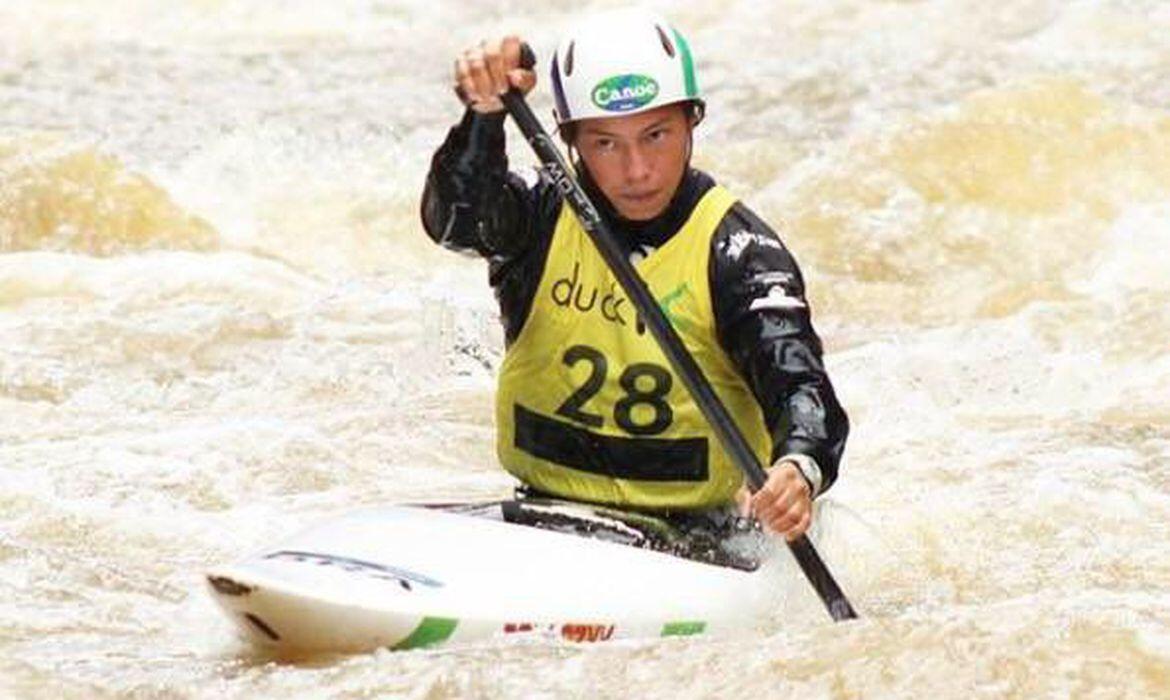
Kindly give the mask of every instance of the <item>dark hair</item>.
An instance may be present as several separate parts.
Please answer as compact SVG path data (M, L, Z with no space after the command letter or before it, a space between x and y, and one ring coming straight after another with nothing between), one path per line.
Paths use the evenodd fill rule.
M705 102L696 98L682 103L675 103L683 106L691 120L692 126L696 126L701 123L705 115ZM572 147L576 136L576 122L569 122L558 126L558 132L562 140L567 146Z

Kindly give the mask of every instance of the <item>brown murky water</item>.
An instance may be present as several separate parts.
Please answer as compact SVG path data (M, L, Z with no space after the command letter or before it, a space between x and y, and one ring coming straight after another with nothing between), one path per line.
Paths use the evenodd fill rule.
M8 0L0 9L0 697L32 697L822 697L1170 697L1170 89L1170 2L1093 0L756 2L694 3L667 11L691 36L711 109L698 143L698 160L774 223L803 264L832 373L855 425L841 482L820 505L818 543L865 619L833 626L799 579L779 581L777 615L736 636L578 646L506 642L431 652L379 653L308 664L274 664L239 643L202 588L200 572L297 528L362 505L506 494L511 482L493 466L491 394L502 343L482 265L432 248L417 223L417 198L430 153L459 114L445 76L455 50L485 35L517 29L546 57L560 32L586 4L382 1ZM514 138L513 163L533 161Z

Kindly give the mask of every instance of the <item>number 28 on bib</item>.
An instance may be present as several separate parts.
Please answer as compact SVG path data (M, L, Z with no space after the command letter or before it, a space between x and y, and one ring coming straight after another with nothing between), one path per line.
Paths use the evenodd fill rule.
M637 321L635 312L571 211L565 206L556 228L545 270L523 330L508 349L500 374L496 410L498 455L503 466L522 481L542 491L577 500L649 508L698 510L730 502L742 479L681 382L677 380L652 336ZM711 235L734 198L718 186L706 194L680 232L636 266L665 313L762 460L768 458L771 446L758 404L716 339L707 273Z

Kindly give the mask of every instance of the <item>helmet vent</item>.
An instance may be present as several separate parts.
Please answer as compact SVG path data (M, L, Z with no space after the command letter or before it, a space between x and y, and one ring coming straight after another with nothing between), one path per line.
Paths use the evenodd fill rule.
M655 24L655 29L656 29L665 51L669 57L674 58L675 56L675 50L667 35L660 25Z
M575 42L570 42L566 51L564 72L566 77L572 74L574 63L574 54Z

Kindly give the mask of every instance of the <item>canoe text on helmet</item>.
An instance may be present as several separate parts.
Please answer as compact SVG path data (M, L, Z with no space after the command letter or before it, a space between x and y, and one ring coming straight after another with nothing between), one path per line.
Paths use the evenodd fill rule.
M612 112L627 112L643 106L651 102L659 93L659 85L652 77L635 74L628 74L610 77L597 84L592 91L593 102L601 109Z

